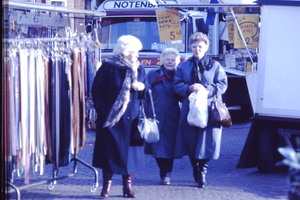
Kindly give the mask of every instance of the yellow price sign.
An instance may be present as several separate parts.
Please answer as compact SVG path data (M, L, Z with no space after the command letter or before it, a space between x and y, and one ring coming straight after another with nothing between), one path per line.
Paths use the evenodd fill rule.
M174 9L168 9L164 10L157 10L156 13L158 28L159 30L160 42L167 42L171 41L182 40L182 33L181 28L179 15L178 10Z
M248 48L258 48L259 38L259 16L255 14L246 14L242 15L237 15L238 17L238 22L242 33ZM242 38L235 24L234 35L234 48L245 48L245 46L242 40Z

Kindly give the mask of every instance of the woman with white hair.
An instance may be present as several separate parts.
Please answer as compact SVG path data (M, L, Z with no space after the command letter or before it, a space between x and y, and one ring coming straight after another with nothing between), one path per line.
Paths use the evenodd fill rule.
M179 53L176 49L172 48L165 48L161 54L161 61L162 65L155 69L151 71L147 74L147 80L153 94L153 98L156 115L159 122L158 124L159 128L160 135L160 139L157 143L145 144L145 153L152 155L155 159L160 170L159 173L161 184L166 185L170 185L170 179L173 167L174 159L176 157L175 153L177 133L177 129L179 121L180 113L179 100L179 96L173 90L173 79L175 74L175 70L178 65L180 61L180 57ZM151 105L147 104L148 112L150 112Z
M123 197L136 197L132 189L132 175L135 171L144 166L144 161L143 142L136 140L133 136L137 130L137 126L140 101L145 97L145 71L138 61L138 52L142 49L142 45L139 39L130 35L124 35L119 38L114 49L112 58L107 61L104 61L95 76L91 90L93 103L97 113L96 128L96 137L92 165L102 169L103 177L103 186L100 197L108 197L112 182L113 173L122 175L123 185Z

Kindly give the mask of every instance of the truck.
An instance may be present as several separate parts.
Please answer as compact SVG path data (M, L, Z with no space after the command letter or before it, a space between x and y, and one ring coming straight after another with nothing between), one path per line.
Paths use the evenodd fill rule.
M300 88L299 90L300 82L299 76L300 72L300 41L299 37L300 31L300 27L295 20L295 17L299 15L300 11L300 1L276 1L260 0L256 2L260 5L261 12L260 17L260 34L259 53L257 65L257 73L246 76L247 83L254 113L253 118L249 132L237 166L239 168L250 168L257 167L260 173L269 173L275 170L276 164L283 159L282 155L277 151L279 147L289 146L299 152L300 144L299 135L300 137Z
M112 51L115 43L118 37L128 34L133 35L140 39L143 45L143 49L139 52L139 62L145 67L146 72L160 65L160 53L167 47L172 47L178 50L181 58L181 62L192 56L188 43L189 36L196 32L203 32L207 34L210 40L210 45L208 54L218 59L220 54L224 54L224 45L221 44L219 34L220 30L219 23L219 13L217 12L212 24L206 24L207 12L202 8L186 6L187 7L177 7L184 4L177 0L168 0L164 1L164 6L173 5L172 8L177 9L180 20L181 31L182 35L182 40L178 40L166 42L160 42L159 30L158 29L156 11L167 8L153 4L146 0L105 0L96 10L107 14L100 18L99 38L101 45L101 49L100 56L102 61L109 59L112 55ZM245 77L245 73L225 67L228 77L229 86L227 91L223 96L223 100L229 108L240 108L246 117L251 117L253 112Z

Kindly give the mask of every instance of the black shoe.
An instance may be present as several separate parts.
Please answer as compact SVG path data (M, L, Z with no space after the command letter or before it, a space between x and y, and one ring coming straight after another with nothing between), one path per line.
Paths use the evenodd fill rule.
M199 176L198 187L200 188L204 188L206 185L206 175L201 175Z
M200 188L204 188L207 184L206 180L206 176L208 169L208 164L209 160L207 159L201 159L199 160L198 161L198 170L199 168L198 174L199 172L198 177L199 177L198 180L198 187Z
M198 166L193 166L193 175L195 182L198 182L199 178L199 173Z
M161 180L161 184L164 185L170 185L170 177L163 177Z

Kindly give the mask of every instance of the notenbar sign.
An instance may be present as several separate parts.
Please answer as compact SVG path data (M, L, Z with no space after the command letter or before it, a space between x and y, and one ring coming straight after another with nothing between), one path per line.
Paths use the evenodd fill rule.
M130 0L132 1L108 1L104 2L104 8L105 10L122 9L133 9L137 8L142 9L150 9L157 8L158 6L153 4L146 0L142 1L136 0L138 1L134 1ZM165 1L166 5L168 3L173 3L177 1Z
M147 1L107 1L104 6L104 8L108 10L113 9L125 9L142 8L148 8L152 9L157 7L158 6L154 5Z

